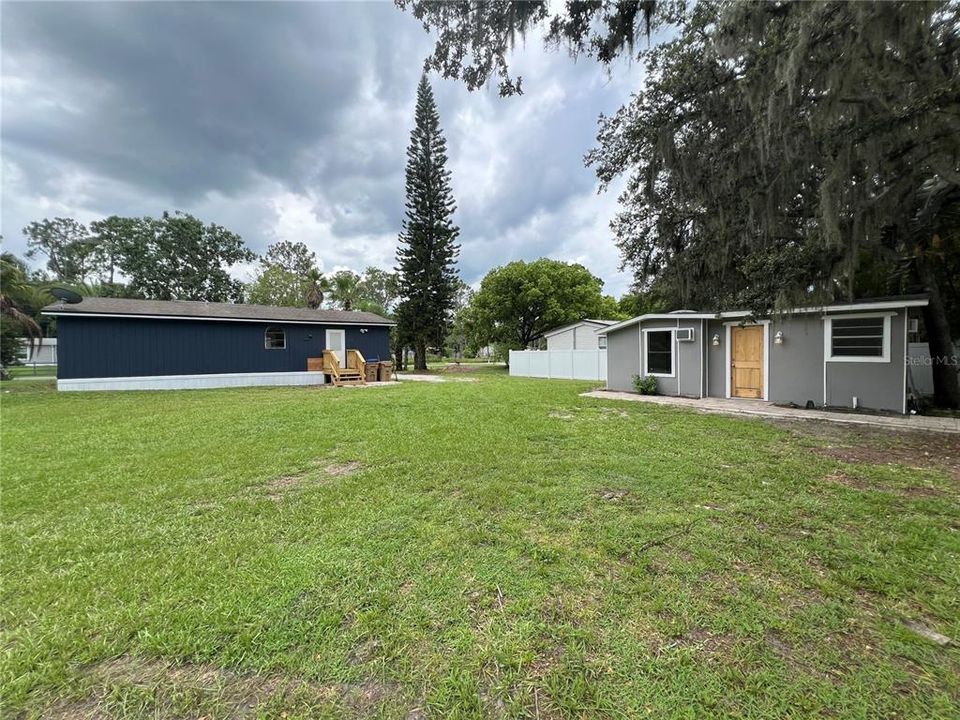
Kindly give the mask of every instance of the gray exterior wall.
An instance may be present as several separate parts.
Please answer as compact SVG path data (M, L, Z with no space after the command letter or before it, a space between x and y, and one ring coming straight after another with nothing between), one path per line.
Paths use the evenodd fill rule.
M904 309L891 318L890 358L888 363L850 363L826 362L826 404L830 406L852 407L852 396L858 396L859 407L903 412L905 359ZM831 315L836 318L844 315Z
M824 362L824 316L820 313L801 314L771 319L765 351L768 364L767 399L772 402L805 405L809 400L818 406L851 407L855 395L861 408L903 412L905 347L904 334L905 310L901 308L891 317L890 358L888 362ZM727 388L726 327L723 320L684 320L681 316L678 326L694 328L695 342L675 344L676 377L658 377L658 389L662 395L701 396L701 376L703 395L724 398ZM636 325L609 334L608 361L608 388L618 390L632 390L632 377L642 371L642 357L637 347L641 328ZM669 329L677 327L678 321L670 319L643 321L641 329ZM784 342L778 345L773 341L778 331L783 331ZM856 313L830 313L830 318L842 318ZM713 346L712 339L715 334L719 336L719 345ZM826 397L824 378L826 371Z
M768 400L778 403L793 403L803 406L810 400L819 407L823 401L824 324L821 314L808 314L774 319L770 324L768 346L766 350L769 354L769 379ZM783 331L785 341L779 345L774 343L775 333Z
M575 328L570 328L559 333L550 336L546 338L546 350L569 350L574 349L574 338Z
M576 350L585 349L594 350L599 348L598 341L598 336L596 331L602 327L598 325L584 325L574 328L576 344Z
M657 377L658 392L664 395L700 397L705 388L706 381L702 350L703 334L703 321L696 319L682 319L676 320L654 320L631 326L608 334L607 363L607 387L612 390L633 391L633 377L642 373L642 351L641 330L675 330L679 327L694 329L694 339L690 342L679 342L674 339L674 377Z
M658 392L663 395L694 397L700 397L703 386L704 363L702 356L702 321L698 319L685 319L681 317L676 320L652 320L641 323L641 330L675 330L681 328L689 328L694 330L694 340L690 342L681 342L674 340L674 377L657 377ZM646 352L641 340L641 353ZM639 366L642 369L642 354Z
M628 391L634 391L633 380L634 376L640 373L639 336L639 325L633 325L608 334L607 361L607 388L611 390Z
M586 324L578 324L563 331L546 337L547 350L594 350L599 349L597 330L602 328L602 325Z
M705 396L721 398L725 397L726 371L725 328L721 320L708 320L706 336L704 340L706 375L706 388ZM712 342L714 335L719 335L719 345L714 346Z

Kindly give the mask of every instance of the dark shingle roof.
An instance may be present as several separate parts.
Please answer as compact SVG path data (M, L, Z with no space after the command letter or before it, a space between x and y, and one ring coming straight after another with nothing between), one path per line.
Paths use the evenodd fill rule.
M157 316L171 318L246 321L254 320L303 323L382 325L394 325L392 321L370 312L334 310L319 310L247 304L215 303L196 301L168 301L89 297L84 297L80 303L72 304L58 302L45 307L43 313L53 315L98 315Z

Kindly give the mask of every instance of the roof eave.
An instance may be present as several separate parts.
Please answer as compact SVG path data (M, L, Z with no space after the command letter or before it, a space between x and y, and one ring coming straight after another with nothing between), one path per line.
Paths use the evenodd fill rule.
M586 319L552 329L541 334L540 337L549 337L576 327L582 325L604 325L604 321L591 320ZM605 327L597 329L605 329Z
M191 320L200 321L233 322L251 322L260 323L269 322L287 324L325 325L366 326L382 326L389 327L396 326L396 322L385 319L373 321L300 320L276 318L238 318L206 316L168 315L125 313L113 313L54 311L43 310L40 314L50 316L91 317L106 317L136 319Z
M787 310L782 314L809 314L820 313L825 314L841 312L882 310L915 307L926 307L930 301L926 298L907 298L900 300L889 300L874 302L849 303L841 305L816 306ZM751 311L743 310L735 310L718 313L683 313L679 314L655 313L638 316L611 326L594 331L599 335L617 331L648 320L681 319L692 319L697 320L708 319L742 318L754 315Z

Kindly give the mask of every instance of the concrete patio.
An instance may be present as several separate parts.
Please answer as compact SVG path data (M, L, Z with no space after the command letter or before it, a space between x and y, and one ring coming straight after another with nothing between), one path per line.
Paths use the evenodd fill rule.
M617 391L598 390L582 393L582 396L608 400L617 400L649 403L679 407L705 413L746 416L753 416L783 420L814 420L900 430L951 433L960 433L960 418L935 417L914 415L898 416L874 415L783 407L767 402L755 400L709 398L689 398L639 394Z

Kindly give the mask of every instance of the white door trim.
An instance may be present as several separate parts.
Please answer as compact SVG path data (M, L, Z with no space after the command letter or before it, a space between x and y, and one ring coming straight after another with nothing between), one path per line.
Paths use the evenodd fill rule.
M325 335L325 350L334 350L330 340L332 332L340 334L342 338L342 342L340 345L340 352L342 353L342 357L338 357L341 366L345 366L346 356L346 331L342 329L327 329Z

